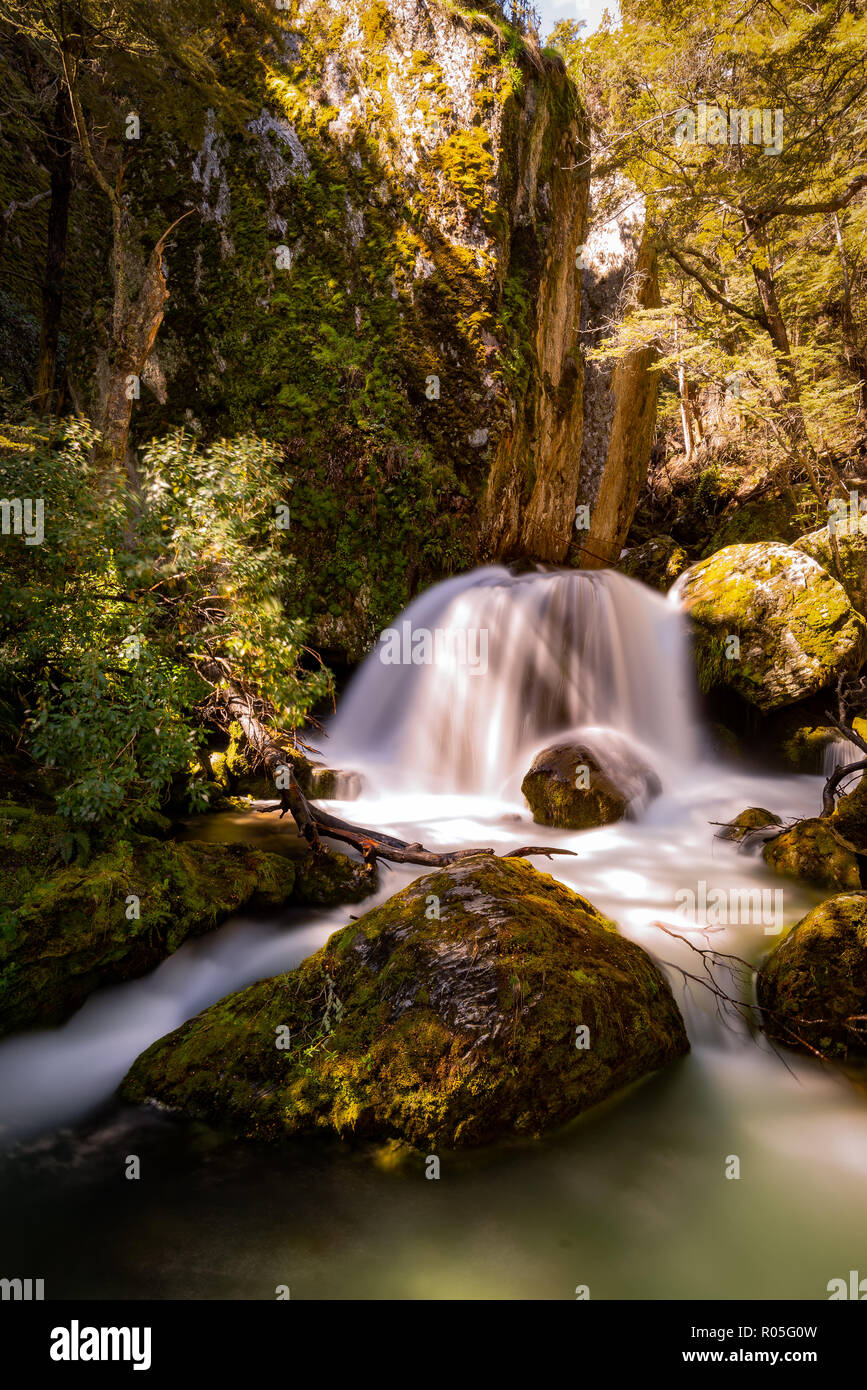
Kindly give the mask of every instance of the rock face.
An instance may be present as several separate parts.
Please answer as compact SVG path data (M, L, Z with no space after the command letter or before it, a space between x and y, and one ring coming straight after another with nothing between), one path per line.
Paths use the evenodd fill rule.
M833 537L827 526L814 531L794 542L794 547L813 558L841 583L856 610L867 616L867 513L833 520Z
M798 550L776 543L728 546L687 570L677 582L677 592L695 627L698 674L704 690L726 685L762 711L790 704L828 686L840 672L858 670L867 652L867 627L840 585L821 566Z
M297 971L257 984L217 1004L155 1044L136 1061L122 1087L126 1100L156 1100L250 1137L267 1138L321 1131L347 1136L403 1139L426 1150L483 1144L510 1135L539 1135L689 1050L683 1022L666 981L649 956L583 899L521 860L480 855L424 877L335 935Z
M619 565L620 570L629 577L635 578L662 592L667 592L682 573L687 569L689 562L686 552L672 537L665 535L655 537L629 550L623 557Z
M769 842L763 852L763 857L770 867L779 873L799 878L833 890L858 889L861 885L859 866L855 855L836 834L832 819L810 818L796 823L792 828Z
M196 211L173 233L165 253L171 295L135 410L136 444L177 424L212 438L253 431L283 446L296 568L288 609L308 621L316 650L355 663L421 586L487 558L515 554L562 560L574 518L582 419L582 358L577 346L581 273L575 261L587 227L588 163L585 116L560 57L523 38L493 0L282 0L266 5L274 29L221 5L202 46L250 105L206 108L192 83L166 81L156 110L143 119L142 151L123 180L130 222L147 251L183 211ZM108 203L85 196L74 200L68 283L73 302L84 307L67 354L76 396L87 408L95 345L110 304ZM35 303L27 278L44 251L44 234L18 246L20 214L3 252L12 265L7 319L30 325ZM31 388L38 341L29 331L0 337L0 370ZM10 157L0 171L2 207L33 193L11 173L20 163ZM105 110L106 129L120 131L132 94ZM33 134L17 116L5 133L11 151Z
M312 619L315 646L357 661L420 584L440 576L445 553L451 569L469 568L477 559L518 554L554 560L564 557L574 517L578 464L572 447L582 428L582 360L576 346L580 276L574 261L586 227L588 172L584 115L560 58L529 50L493 4L465 9L431 0L292 0L285 16L285 43L252 45L249 94L261 108L242 143L220 111L210 113L198 149L189 151L189 178L173 150L160 173L151 149L152 197L170 192L176 209L178 180L205 214L173 258L171 298L157 348L166 375L167 413L193 399L212 428L250 427L286 443L297 581L292 610ZM191 346L190 320L202 326Z
M24 1027L56 1025L71 1015L96 988L142 975L175 951L187 938L207 932L228 915L253 901L274 907L290 900L320 904L357 900L375 890L376 878L346 856L330 853L320 862L309 855L293 860L238 844L176 843L138 835L88 859L63 866L63 857L76 849L65 823L19 805L0 804L0 1034Z
M530 805L536 823L557 827L580 830L612 823L624 819L633 805L645 803L660 792L661 788L657 775L633 755L625 755L619 748L615 757L603 760L596 747L582 742L568 741L544 748L536 756L522 783L522 792Z
M757 994L766 1032L777 1041L798 1049L815 1048L825 1054L844 1059L852 1055L864 1056L867 1045L867 894L855 891L827 899L805 916L776 947L758 975Z
M589 507L590 527L574 532L575 562L585 569L616 563L627 536L641 488L647 476L656 420L658 374L650 370L655 356L652 348L638 348L616 361L589 362L585 368L584 423L577 504ZM594 203L584 255L580 342L585 350L603 347L614 326L636 309L656 307L660 304L655 245L645 224L643 201L636 189L618 182L616 187L594 187Z

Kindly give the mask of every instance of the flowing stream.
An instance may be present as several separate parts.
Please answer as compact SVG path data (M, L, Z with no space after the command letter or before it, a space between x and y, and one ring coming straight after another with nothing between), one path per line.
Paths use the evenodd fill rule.
M665 963L693 1043L690 1056L544 1140L445 1159L440 1182L425 1181L421 1166L391 1173L340 1144L298 1142L272 1149L233 1141L159 1110L120 1107L112 1093L132 1061L149 1043L228 992L296 965L350 918L412 880L418 868L382 869L379 893L360 907L236 917L210 936L190 942L144 979L99 992L62 1028L18 1036L0 1044L0 1198L4 1206L2 1273L46 1278L47 1296L272 1298L279 1283L301 1298L568 1298L586 1284L593 1298L825 1298L828 1280L867 1267L867 1099L836 1071L788 1053L783 1059L738 1022L721 1017L706 990L685 984L675 966L697 972L695 952L659 929L661 921L692 941L757 962L820 895L769 874L760 861L715 838L715 825L756 804L788 817L819 810L821 779L720 763L707 749L696 711L683 619L674 604L616 573L539 572L518 577L494 567L445 582L415 601L358 672L329 731L327 761L365 774L362 800L329 804L339 814L435 847L549 845L575 849L577 857L534 862L574 887ZM624 766L638 754L659 776L663 792L619 824L578 834L533 825L519 786L536 750L567 731L582 737L602 759ZM738 921L701 937L702 917L685 922L677 905L715 890L739 896ZM125 1180L126 1157L141 1159L141 1179ZM740 1179L725 1177L737 1157Z

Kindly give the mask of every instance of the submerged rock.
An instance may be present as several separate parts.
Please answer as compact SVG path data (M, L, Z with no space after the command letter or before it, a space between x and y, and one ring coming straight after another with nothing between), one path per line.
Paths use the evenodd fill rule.
M582 741L567 741L547 747L538 753L523 780L521 789L529 804L536 823L562 828L578 830L610 824L623 819L634 806L644 804L661 792L661 785L656 774L631 751L627 751L612 737L610 756L603 755L596 746Z
M59 1024L71 1015L96 988L142 975L175 951L187 938L208 932L227 916L248 904L277 906L290 901L324 904L356 900L374 890L377 878L363 865L337 853L293 859L240 844L162 841L138 834L89 856L85 834L71 832L62 820L16 804L0 805L0 1035L21 1028Z
M153 1045L136 1061L121 1089L130 1101L156 1100L245 1136L268 1139L317 1131L368 1138L399 1139L421 1147L478 1145L511 1135L535 1136L572 1118L608 1095L687 1052L689 1046L682 1018L664 976L644 949L627 940L589 902L522 860L477 855L423 877L330 938L324 947L293 972L263 981L215 1005Z
M773 829L782 825L781 818L763 808L751 807L746 809L720 830L717 839L734 841L747 847L758 839L764 838L768 835L778 833Z
M758 975L757 996L767 1034L777 1041L802 1050L817 1049L827 1055L843 1058L867 1053L867 893L857 892L831 897L808 913L773 951Z
M798 701L826 687L842 672L858 670L867 652L867 624L853 607L843 587L814 560L796 549L773 542L729 546L687 570L677 582L677 593L695 628L698 675L704 690L725 685L763 711Z
M830 818L809 818L800 821L766 845L763 854L765 860L776 872L799 878L834 890L857 889L861 886L860 871L857 857L840 839Z

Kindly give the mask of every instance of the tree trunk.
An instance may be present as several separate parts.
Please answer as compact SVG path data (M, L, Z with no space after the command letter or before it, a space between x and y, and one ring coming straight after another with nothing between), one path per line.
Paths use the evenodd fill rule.
M164 316L166 302L169 296L163 264L163 254L167 238L180 221L191 214L191 210L172 224L156 244L147 263L139 292L132 302L127 302L125 292L115 285L115 302L125 306L120 317L116 316L109 349L104 399L100 421L105 462L116 470L128 471L127 456L133 401L137 396L142 373L152 350ZM122 269L126 259L121 250L115 249L115 263ZM115 226L115 237L123 236L122 228Z
M778 300L767 233L746 221L747 232L754 236L763 256L764 264L752 264L754 278L764 314L764 325L772 343L780 385L780 401L783 430L794 458L806 467L815 494L824 505L826 499L815 468L815 451L810 440L801 404L800 389L788 331Z
M852 301L852 286L850 268L843 238L839 215L834 213L835 236L841 268L844 289L841 326L843 347L848 366L855 376L857 381L855 400L857 415L863 416L867 407L867 360L858 345Z

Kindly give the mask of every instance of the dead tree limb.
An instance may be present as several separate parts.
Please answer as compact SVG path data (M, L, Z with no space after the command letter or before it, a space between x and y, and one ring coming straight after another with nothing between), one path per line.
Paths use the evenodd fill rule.
M228 721L239 725L256 761L262 765L278 791L278 800L253 802L253 809L261 813L279 812L281 818L290 812L302 835L315 850L321 850L321 836L356 848L367 864L375 864L378 859L399 863L410 863L433 867L447 866L474 855L495 853L492 848L474 848L438 853L427 849L419 843L410 843L384 833L341 820L308 800L299 786L288 750L279 743L263 721L268 712L265 702L230 679L217 659L198 661L199 674L214 687L213 702ZM507 857L574 855L573 851L549 847L528 847L512 850Z

